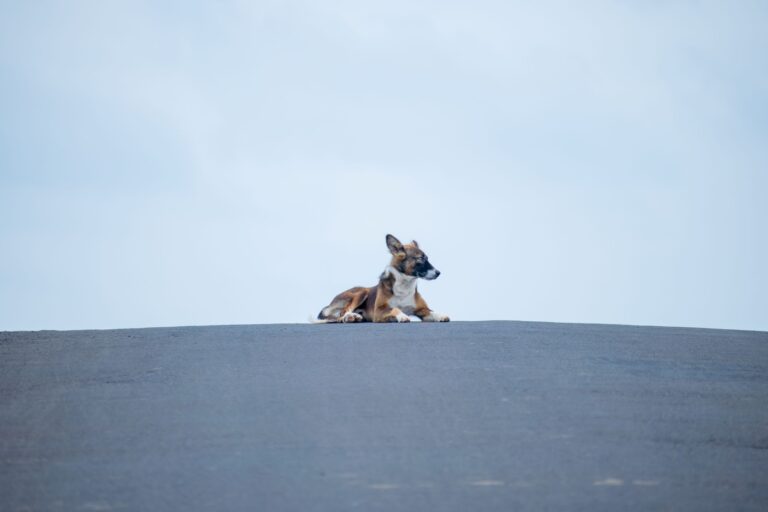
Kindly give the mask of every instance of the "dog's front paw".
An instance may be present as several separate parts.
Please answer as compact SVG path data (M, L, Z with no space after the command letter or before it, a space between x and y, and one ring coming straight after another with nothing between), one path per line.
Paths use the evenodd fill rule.
M445 314L439 313L432 311L429 315L423 318L423 321L430 322L449 322L450 318Z
M407 323L412 321L409 316L401 312L388 316L386 319L387 322L398 323Z

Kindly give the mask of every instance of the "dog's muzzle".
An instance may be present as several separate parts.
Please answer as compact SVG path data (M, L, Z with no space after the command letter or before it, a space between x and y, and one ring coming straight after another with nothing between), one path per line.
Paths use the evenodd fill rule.
M433 280L437 278L440 274L440 273L441 272L436 269L430 269L424 274L423 278L427 280Z

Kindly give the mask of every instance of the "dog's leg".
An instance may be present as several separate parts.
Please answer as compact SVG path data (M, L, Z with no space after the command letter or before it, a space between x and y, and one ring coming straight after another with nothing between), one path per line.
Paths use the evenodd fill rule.
M392 308L389 306L387 298L382 293L377 293L375 303L373 318L373 322L392 322L405 323L410 322L410 318L398 308Z
M332 300L331 304L323 309L318 316L318 320L324 320L329 323L351 323L364 321L363 316L355 312L364 302L368 295L368 289L364 288L353 288L338 295Z
M420 318L424 322L447 322L451 320L447 315L430 310L425 301L417 291L415 298L415 302L416 306L414 312L414 314Z
M380 321L385 322L389 322L406 323L411 321L409 317L398 308L392 308L388 313L384 315Z
M421 320L425 322L449 322L450 320L449 316L441 313L430 311L426 316L420 316Z
M340 322L345 323L355 323L364 321L363 316L358 313L349 311L344 313L340 319Z
M368 295L368 290L364 288L353 289L351 300L344 309L344 312L340 320L344 323L350 323L363 322L364 320L363 316L355 311L365 302Z

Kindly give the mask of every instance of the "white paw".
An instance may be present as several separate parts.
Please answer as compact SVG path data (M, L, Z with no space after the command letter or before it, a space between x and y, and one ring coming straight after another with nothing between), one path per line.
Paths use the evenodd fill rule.
M428 316L423 319L423 321L432 322L450 322L450 317L449 319L448 315L432 311Z
M363 321L363 317L359 314L352 312L347 312L341 317L340 321L344 323L352 323L361 322Z
M406 323L411 321L409 316L401 312L396 315L397 322L400 323Z

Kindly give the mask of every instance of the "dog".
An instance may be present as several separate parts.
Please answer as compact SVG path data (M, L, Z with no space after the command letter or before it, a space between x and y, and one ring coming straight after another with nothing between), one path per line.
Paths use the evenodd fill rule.
M435 280L441 273L434 268L415 240L408 244L403 244L389 233L386 237L386 244L392 256L391 262L380 276L378 285L370 288L355 287L338 294L328 306L324 307L317 316L318 323L394 322L411 322L409 315L414 315L426 322L446 322L450 320L448 316L431 310L417 290L417 279Z

